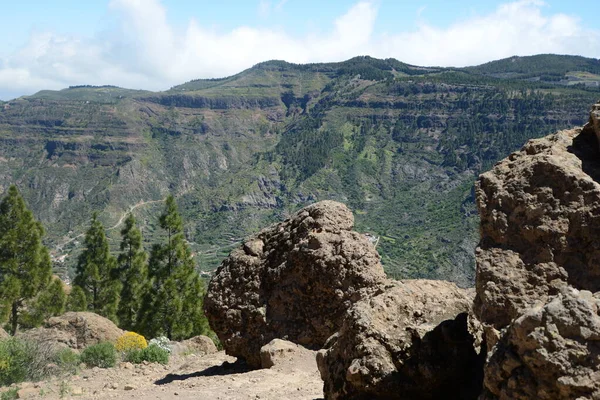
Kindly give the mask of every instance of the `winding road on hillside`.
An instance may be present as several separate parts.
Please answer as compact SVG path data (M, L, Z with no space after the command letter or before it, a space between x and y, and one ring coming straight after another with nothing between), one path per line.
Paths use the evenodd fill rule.
M141 201L132 206L130 206L128 210L123 213L116 224L106 229L106 231L114 230L120 226L124 221L128 214L132 212L136 209L143 206L156 203L164 202L167 198L164 198L160 200L155 200ZM71 238L64 242L55 246L57 249L61 249L68 244L85 235L85 232L84 232L72 238Z

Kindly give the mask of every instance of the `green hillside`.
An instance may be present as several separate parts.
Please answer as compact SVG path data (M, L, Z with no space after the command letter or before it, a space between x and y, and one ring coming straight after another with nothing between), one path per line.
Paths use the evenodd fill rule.
M600 98L600 90L594 86L597 60L576 57L544 55L503 60L466 69L423 68L391 60L357 57L342 63L298 65L270 60L229 78L191 81L164 92L135 91L113 87L75 87L59 91L46 91L0 104L0 189L16 182L38 218L44 222L55 257L66 258L62 269L72 264L80 246L78 237L84 230L93 211L98 209L116 248L120 217L132 207L148 240L154 239L161 199L173 192L186 219L186 234L202 270L211 271L240 240L309 203L327 198L346 202L355 212L357 229L379 237L378 246L386 270L393 277L427 277L451 279L463 285L471 284L474 273L473 250L478 238L472 183L478 174L524 144L526 140L585 123L589 106ZM541 79L542 74L560 74L563 79ZM580 84L568 83L569 76L577 76Z

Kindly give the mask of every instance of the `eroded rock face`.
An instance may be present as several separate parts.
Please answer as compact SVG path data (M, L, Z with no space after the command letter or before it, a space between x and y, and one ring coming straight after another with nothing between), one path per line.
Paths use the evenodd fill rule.
M485 353L478 352L479 346L476 323L468 318L473 298L472 291L458 288L455 284L443 281L411 280L407 281L391 281L372 297L361 300L352 307L339 332L330 338L324 349L317 352L317 361L324 384L324 392L326 400L351 399L388 399L395 398L418 399L434 399L447 398L476 399L481 390L482 370Z
M477 265L475 312L482 322L498 330L507 326L511 321L537 302L545 303L566 285L595 292L600 290L600 188L599 182L600 153L592 124L588 124L585 128L559 132L546 138L531 140L519 151L500 162L490 171L481 175L476 185L477 199L481 220L481 241L476 253Z
M344 314L350 305L364 297L373 288L386 279L376 250L365 236L352 230L354 220L351 212L345 205L331 201L323 201L306 207L287 220L262 231L233 252L223 262L210 282L204 304L206 314L213 329L217 334L228 354L244 358L252 367L260 367L260 348L275 338L280 338L312 348L320 348L331 335L340 327Z
M564 288L555 298L545 305L539 304L529 309L512 323L499 343L485 368L485 391L483 399L523 399L557 400L578 399L600 399L600 315L600 296L587 291L578 291L572 288Z
M88 346L105 341L115 342L124 332L120 329L111 321L94 313L88 312L68 312L60 316L49 318L42 327L20 332L18 336L28 339L64 347L69 347L75 349L82 349Z

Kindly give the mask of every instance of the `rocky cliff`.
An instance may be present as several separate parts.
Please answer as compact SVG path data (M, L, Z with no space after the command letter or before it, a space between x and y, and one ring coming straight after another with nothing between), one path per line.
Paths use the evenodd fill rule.
M479 178L477 185L477 196L481 219L481 241L476 253L477 265L475 312L484 324L489 353L485 369L484 399L600 399L598 347L600 322L597 293L600 289L600 250L597 239L600 228L600 160L598 113L599 105L594 105L589 122L584 128L558 132L545 138L529 141L521 151L514 153Z

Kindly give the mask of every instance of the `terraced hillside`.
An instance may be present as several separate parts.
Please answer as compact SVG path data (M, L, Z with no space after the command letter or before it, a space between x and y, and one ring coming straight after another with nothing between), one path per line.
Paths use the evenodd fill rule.
M113 87L75 87L59 91L46 91L0 104L0 189L16 183L48 231L48 244L71 266L80 245L76 237L84 231L93 210L99 210L116 248L118 241L117 221L133 206L147 240L155 240L160 201L169 193L175 194L186 218L186 233L202 270L212 271L233 246L249 234L311 202L330 198L348 203L357 216L357 229L375 235L385 268L394 277L441 277L467 285L473 280L473 249L478 237L472 185L476 175L523 144L527 139L585 123L587 116L584 111L599 98L598 60L546 55L497 62L467 69L422 68L395 61L358 57L341 63L298 65L277 61L265 62L230 78L192 81L162 93L134 91ZM572 84L572 76L584 77L585 83ZM515 63L527 65L515 71Z

